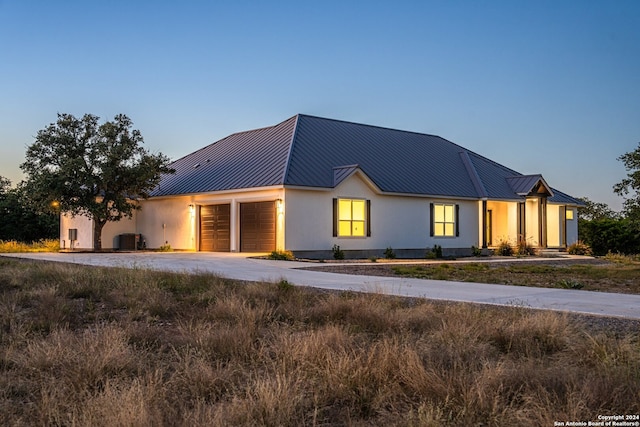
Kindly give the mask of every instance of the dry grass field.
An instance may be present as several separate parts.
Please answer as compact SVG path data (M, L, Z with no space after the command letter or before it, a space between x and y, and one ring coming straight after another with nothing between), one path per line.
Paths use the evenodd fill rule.
M337 293L294 287L287 283L241 283L210 276L20 261L0 257L0 424L10 426L217 426L240 425L281 426L385 425L422 426L512 426L517 425L552 426L555 420L595 420L597 415L640 413L640 340L637 322L609 330L606 322L586 322L580 317L519 307L501 308L397 298L375 294Z

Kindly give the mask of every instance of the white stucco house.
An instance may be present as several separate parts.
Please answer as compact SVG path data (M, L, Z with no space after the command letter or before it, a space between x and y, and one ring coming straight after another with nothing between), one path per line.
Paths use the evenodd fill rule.
M176 174L166 175L131 220L106 224L103 233L103 248L118 248L121 233L138 233L148 249L167 244L178 250L262 252L290 250L298 256L330 258L332 246L338 245L348 257L380 256L387 247L392 247L398 256L423 256L427 248L440 244L445 254L469 253L472 246L490 248L502 241L516 242L524 240L536 247L563 249L577 240L577 211L580 201L551 187L540 174L524 175L440 137L299 114L274 126L232 134L172 163ZM93 248L91 220L63 215L61 222L61 247ZM77 230L76 241L69 241L69 229Z

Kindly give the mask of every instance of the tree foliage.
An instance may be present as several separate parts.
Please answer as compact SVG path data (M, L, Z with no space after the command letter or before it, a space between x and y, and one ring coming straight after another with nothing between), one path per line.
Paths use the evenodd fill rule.
M33 202L25 188L24 184L20 183L16 188L11 188L11 181L4 177L0 176L0 219L0 240L14 240L27 243L43 239L57 238L59 231L59 216L55 210L50 208L41 209Z
M637 148L633 151L624 154L618 158L624 165L627 172L627 177L614 186L614 192L624 198L624 210L625 216L635 223L640 223L640 142Z
M579 218L587 221L605 219L613 219L620 218L620 214L614 211L605 203L595 202L586 197L577 198L582 201L585 205L578 208L578 212Z
M89 216L94 222L94 250L102 249L101 236L105 223L132 217L134 211L139 209L139 200L148 198L152 189L158 184L162 173L174 173L169 167L169 159L161 153L153 154L142 147L143 138L140 132L132 129L132 121L124 114L116 115L114 119L99 125L97 116L86 114L80 119L70 114L58 114L58 120L38 132L34 143L27 148L26 159L21 168L28 175L27 186L32 197L43 207L58 202L60 211Z
M640 236L637 228L634 223L627 218L601 218L583 222L579 230L580 239L590 246L594 255L605 255L609 252L628 254L635 254L640 253Z

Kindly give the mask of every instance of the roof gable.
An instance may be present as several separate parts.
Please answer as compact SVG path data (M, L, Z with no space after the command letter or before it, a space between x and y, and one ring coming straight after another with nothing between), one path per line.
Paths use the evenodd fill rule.
M540 174L534 175L526 175L516 176L505 178L515 193L521 196L537 196L535 195L553 196L553 192L546 182Z
M334 175L334 183L333 187L336 188L343 182L355 175L359 175L362 180L366 183L373 189L377 192L381 192L379 188L371 178L357 165L349 165L345 166L333 167Z

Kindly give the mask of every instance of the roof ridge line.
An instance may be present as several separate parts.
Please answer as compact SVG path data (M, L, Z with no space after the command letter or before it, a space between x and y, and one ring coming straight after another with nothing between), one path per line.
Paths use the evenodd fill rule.
M439 135L433 134L407 130L394 128L383 126L375 125L364 123L360 123L352 121L325 117L318 116L307 114L299 113L298 116L305 116L311 118L330 121L343 123L366 127L388 130L397 132L414 134L426 136L436 137L445 140L447 140ZM457 144L447 141L453 144L457 145Z
M282 184L285 185L287 180L291 162L291 156L293 149L293 144L294 146L296 135L297 137L298 126L300 119L301 114L295 114L295 122L293 130L291 135L291 139L289 145L289 147L286 159L286 163L283 174L282 179ZM291 119L286 119L289 120Z
M478 194L482 198L487 198L488 194L484 185L475 167L472 162L470 157L467 151L465 150L459 152L460 157L467 172Z

